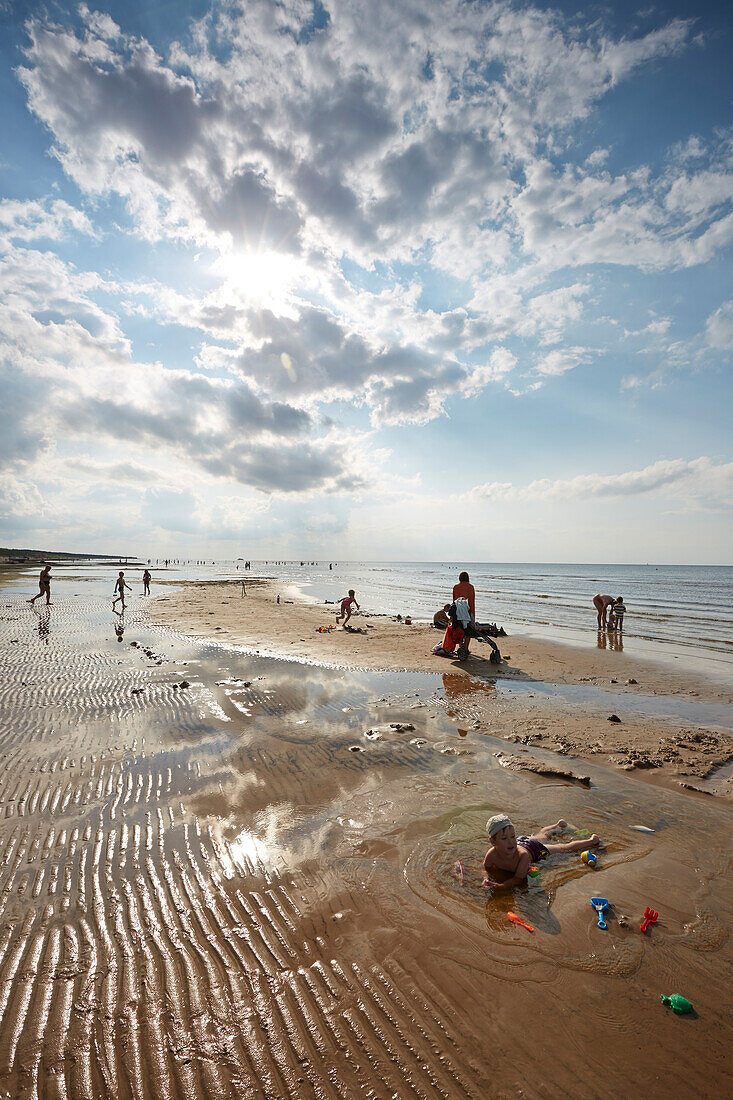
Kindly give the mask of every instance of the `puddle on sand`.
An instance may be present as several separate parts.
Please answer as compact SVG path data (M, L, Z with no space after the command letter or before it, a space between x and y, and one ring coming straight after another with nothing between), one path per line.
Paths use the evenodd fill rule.
M600 686L551 684L539 681L513 682L499 681L493 687L499 697L505 698L514 696L521 700L531 697L551 703L558 702L579 708L605 716L609 709L621 716L654 718L682 724L688 724L731 731L731 708L724 705L702 703L679 697L648 695L636 692L610 691Z
M92 1095L97 1080L116 1096L135 1090L198 1097L245 1090L292 1098L325 1093L324 1063L333 1068L345 1094L470 1096L573 1093L579 1079L590 1096L614 1088L628 1095L628 1062L640 1032L653 1037L645 1067L659 1088L705 1092L711 1030L691 1035L683 1051L657 997L680 987L704 1018L715 1022L730 959L730 810L594 768L591 790L505 771L493 757L491 739L458 729L429 703L441 681L425 674L350 673L249 657L223 647L184 641L127 613L122 644L106 601L86 597L55 606L42 636L34 614L12 597L0 633L5 675L0 685L0 990L0 1085L16 1096L22 1068L43 1095L46 1069L62 1065L61 1050L74 1048L77 1058L64 1069L68 1095ZM479 877L486 817L503 808L525 833L560 816L601 835L607 846L594 873L570 855L544 865L535 884L497 900L458 886L449 871L455 857ZM596 931L589 895L605 894L619 912L637 916L652 904L661 918L647 939L611 920L608 934ZM505 920L509 907L538 929L533 936ZM569 1043L560 1005L573 1006L573 1043ZM543 1021L541 1029L506 1026L528 1017ZM653 836L632 832L635 822L655 828Z

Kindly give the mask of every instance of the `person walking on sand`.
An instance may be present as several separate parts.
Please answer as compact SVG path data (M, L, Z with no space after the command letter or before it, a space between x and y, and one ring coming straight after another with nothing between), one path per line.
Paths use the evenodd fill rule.
M45 595L46 599L46 605L50 605L51 566L45 564L39 575L39 592L32 598L26 601L33 605L37 599Z
M150 587L151 575L147 567L144 572L142 577L144 589L144 595L150 595Z
M126 604L125 603L124 592L126 588L132 592L131 588L124 579L124 572L120 570L115 586L115 595L112 606L114 611L116 603L121 600L122 606L122 611L124 612Z
M350 619L352 612L352 603L356 606L357 610L360 610L360 605L356 602L354 590L349 590L348 595L340 600L340 605L341 609L339 613L336 617L336 624L343 617L343 626L346 627Z
M593 603L597 611L597 617L598 629L606 629L607 625L607 620L609 609L615 602L614 598L608 595L602 594L598 594L593 597Z

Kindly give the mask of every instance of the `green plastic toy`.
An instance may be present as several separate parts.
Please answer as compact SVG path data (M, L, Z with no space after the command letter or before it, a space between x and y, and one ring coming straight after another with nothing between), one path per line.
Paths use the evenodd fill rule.
M677 993L674 993L669 996L661 995L661 1000L664 1005L671 1007L676 1014L687 1014L694 1011L692 1003L683 996Z
M536 877L540 874L539 870L535 865L529 868L527 874L531 877Z

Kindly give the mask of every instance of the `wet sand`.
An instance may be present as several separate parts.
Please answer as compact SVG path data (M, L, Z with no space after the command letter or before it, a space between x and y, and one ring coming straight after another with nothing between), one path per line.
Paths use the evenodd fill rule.
M120 621L101 596L55 597L54 608L30 610L19 595L0 597L0 989L0 1088L11 1097L395 1097L716 1096L730 1092L731 834L733 811L727 801L639 783L637 775L565 757L562 764L588 775L591 786L503 766L504 739L454 721L461 694L432 673L331 668L254 656L224 644L191 640L143 615L137 599ZM604 841L595 872L570 855L542 865L540 876L508 896L488 897L479 885L486 818L501 808L527 831L564 815L574 829L600 832ZM696 1017L675 1018L658 998L677 990L694 1002ZM589 896L603 894L613 902L608 932L598 931ZM637 929L645 905L659 910L659 921L645 937ZM532 935L505 918L510 907L537 929ZM532 744L511 746L512 754L542 757ZM462 885L454 870L460 858L466 871Z
M353 633L341 628L325 634L317 628L335 624L336 606L312 604L275 582L253 577L246 580L247 595L243 598L239 581L195 582L161 590L151 607L156 621L188 635L218 639L256 653L348 668L403 669L441 674L449 712L459 722L504 739L586 759L597 759L620 769L645 772L648 779L689 787L726 765L733 755L731 720L733 693L720 684L685 669L640 659L617 648L584 649L523 637L496 638L505 659L500 666L489 663L490 645L473 640L468 661L440 658L430 652L443 633L426 624L407 625L389 617L358 613L352 617ZM720 795L733 794L727 774L705 790ZM618 647L620 637L607 634L602 642Z

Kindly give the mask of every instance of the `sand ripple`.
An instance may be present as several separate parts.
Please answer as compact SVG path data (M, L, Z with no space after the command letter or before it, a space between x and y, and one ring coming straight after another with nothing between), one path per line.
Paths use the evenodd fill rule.
M322 868L291 875L254 840L248 841L192 808L214 797L223 753L221 720L201 684L180 688L166 664L163 632L148 635L153 657L99 633L108 615L99 602L78 600L35 615L15 600L0 625L4 669L0 697L0 1079L12 1096L111 1097L352 1096L368 1081L368 1095L433 1096L486 1096L487 1079L456 1055L462 1028L471 1033L469 1020L426 975L390 958L378 962L366 943L348 954L335 950L351 914L364 915L365 899L347 890L341 877ZM345 750L354 733L346 727L342 742L299 745L294 727L292 741L272 739L269 747L231 746L225 771L255 769L254 791L267 789L261 805L306 798L307 775L333 770L334 754L358 783L367 766ZM258 686L240 695L252 715L282 716L291 704ZM397 748L391 767L420 767L421 753L408 744ZM128 612L125 634L141 636Z

